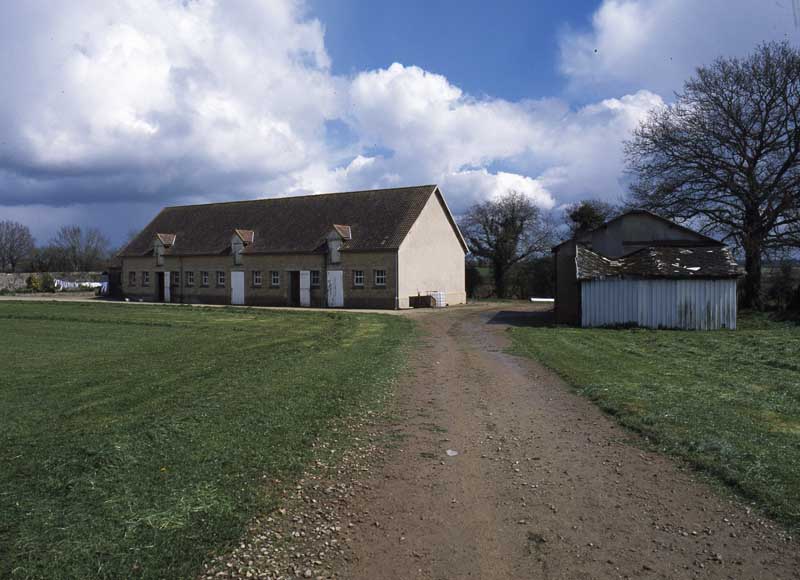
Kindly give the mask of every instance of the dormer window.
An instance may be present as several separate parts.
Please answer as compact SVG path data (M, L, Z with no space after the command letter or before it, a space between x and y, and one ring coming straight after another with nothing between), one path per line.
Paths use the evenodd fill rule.
M174 234L157 233L153 245L153 252L155 256L157 266L164 266L164 257L166 250L172 247L175 243L176 235Z
M341 249L344 243L352 239L352 231L350 225L333 224L332 228L327 237L328 259L330 264L338 264L341 260Z
M252 244L254 239L254 232L251 230L235 229L231 241L231 251L235 265L242 265L242 255L246 247Z

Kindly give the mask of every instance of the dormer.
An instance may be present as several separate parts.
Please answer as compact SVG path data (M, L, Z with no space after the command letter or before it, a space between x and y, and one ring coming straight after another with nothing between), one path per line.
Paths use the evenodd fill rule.
M351 227L348 225L333 224L332 228L326 237L329 263L334 264L340 263L341 259L340 251L343 243L352 239L352 234Z
M254 237L254 230L235 229L231 239L231 252L233 256L235 265L241 265L242 261L242 254L247 246L253 245Z
M163 266L164 262L164 257L165 251L172 247L174 245L176 238L176 234L156 233L153 245L153 252L156 258L156 266Z

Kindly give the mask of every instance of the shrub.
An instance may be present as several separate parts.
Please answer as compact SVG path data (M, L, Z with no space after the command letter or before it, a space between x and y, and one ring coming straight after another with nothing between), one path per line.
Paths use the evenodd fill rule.
M26 279L26 287L31 292L56 292L55 281L52 275L48 273L43 273L39 275L33 274Z

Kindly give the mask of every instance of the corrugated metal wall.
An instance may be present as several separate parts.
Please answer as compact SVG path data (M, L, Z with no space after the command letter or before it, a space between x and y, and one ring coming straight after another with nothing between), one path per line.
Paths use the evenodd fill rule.
M737 312L736 279L704 280L647 280L608 279L584 281L581 286L582 327L623 325L630 324L642 327L711 330L723 328L735 329Z

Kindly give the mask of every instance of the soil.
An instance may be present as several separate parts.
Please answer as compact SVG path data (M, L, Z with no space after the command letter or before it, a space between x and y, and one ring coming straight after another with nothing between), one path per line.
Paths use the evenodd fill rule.
M342 510L355 524L348 524L347 548L335 569L324 574L356 579L664 578L800 578L800 549L786 531L743 503L726 497L681 463L646 450L639 436L623 429L540 364L506 354L508 325L530 324L537 315L514 305L486 305L439 312L414 313L425 333L413 356L413 374L399 386L396 401L400 418L382 427L399 438L399 445L383 453L378 466L360 473L359 493L348 495Z

